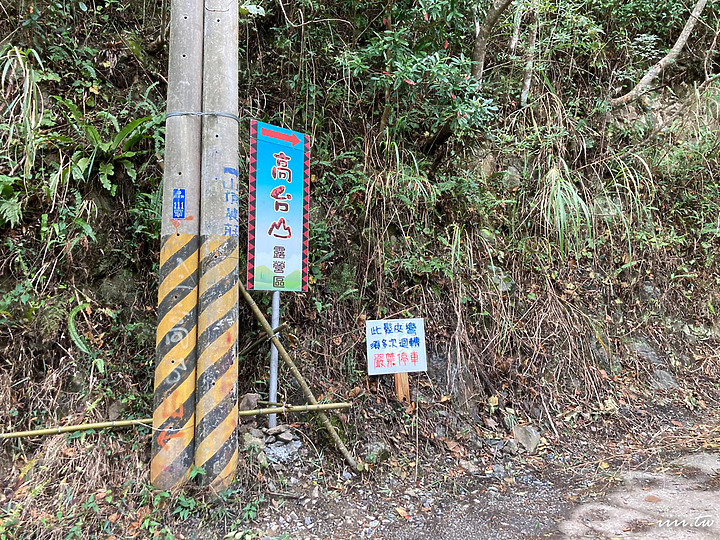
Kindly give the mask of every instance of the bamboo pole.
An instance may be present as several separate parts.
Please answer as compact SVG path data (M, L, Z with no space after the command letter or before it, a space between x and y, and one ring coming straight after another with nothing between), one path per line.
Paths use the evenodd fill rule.
M254 351L259 348L267 342L271 341L271 337L268 337L264 332L261 337L251 344L249 345L239 353L239 356L244 356ZM273 335L277 334L287 329L288 326L286 322L282 324L273 329Z
M151 418L136 419L113 421L46 428L34 430L5 433L0 433L0 440L5 439L40 436L53 435L71 432L124 427L139 425L147 427L151 427L153 419ZM237 412L239 416L248 416L293 413L318 411L319 410L337 410L350 408L352 404L344 402L339 403L329 403L313 405L302 405L296 406L290 405L286 405L275 407L255 409Z
M64 426L59 426L52 428L46 428L26 431L5 433L0 434L0 439L5 439L38 436L52 435L78 431L85 431L93 429L101 429L122 427L138 425L143 425L152 426L153 418L138 419L114 421Z
M242 283L238 283L240 292L247 302L256 318L268 335L272 335L271 341L275 346L294 377L300 386L305 396L312 405L317 405L318 403L307 383L279 339L273 333L272 327ZM333 440L337 448L354 471L360 472L358 465L342 441L327 415L322 412L318 412L318 416L330 436Z

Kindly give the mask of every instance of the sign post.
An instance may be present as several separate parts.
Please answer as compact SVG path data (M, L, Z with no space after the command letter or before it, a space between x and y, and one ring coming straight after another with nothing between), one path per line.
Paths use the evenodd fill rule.
M309 136L290 130L253 120L250 127L251 143L250 166L247 285L248 290L264 290L273 291L272 314L272 325L275 329L279 324L279 291L308 291L309 215ZM277 394L278 355L274 343L271 347L271 358L269 388L269 400L275 402ZM270 415L268 423L270 428L276 425L276 415Z

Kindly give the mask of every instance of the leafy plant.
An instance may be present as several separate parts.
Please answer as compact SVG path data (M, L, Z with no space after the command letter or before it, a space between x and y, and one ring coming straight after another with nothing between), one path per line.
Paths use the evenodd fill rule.
M37 52L33 49L23 49L16 46L7 45L0 49L0 92L11 95L0 121L0 170L5 169L10 174L0 174L0 223L7 222L12 228L19 223L22 214L19 187L22 181L30 181L37 148L36 132L43 115L43 105L42 94L38 85L38 70L42 70L42 62Z
M541 185L537 200L537 204L546 229L551 234L556 236L561 254L567 254L569 250L580 250L584 245L587 239L592 238L593 230L591 213L570 176L570 171L563 161L559 166L552 166L540 181Z
M116 165L122 165L127 175L133 180L138 176L134 164L130 159L138 154L130 150L140 140L145 137L144 131L139 128L144 124L152 120L152 117L144 117L133 120L121 128L116 117L108 112L97 113L100 117L113 126L115 133L111 139L104 140L97 128L86 120L74 103L67 99L57 98L57 101L63 105L70 111L72 124L77 133L83 135L89 144L89 148L76 151L72 157L71 171L74 178L79 181L89 181L93 174L97 174L101 184L111 195L115 195L118 185L112 183L111 179L116 173Z

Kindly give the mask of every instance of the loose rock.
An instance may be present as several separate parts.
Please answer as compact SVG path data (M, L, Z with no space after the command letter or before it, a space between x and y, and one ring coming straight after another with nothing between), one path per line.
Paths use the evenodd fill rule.
M678 385L673 376L667 371L658 369L654 371L651 375L651 384L654 389L659 390L666 390L671 389L678 388Z
M519 426L517 425L513 427L513 435L518 444L524 448L529 453L533 453L535 452L540 441L540 433L532 426Z

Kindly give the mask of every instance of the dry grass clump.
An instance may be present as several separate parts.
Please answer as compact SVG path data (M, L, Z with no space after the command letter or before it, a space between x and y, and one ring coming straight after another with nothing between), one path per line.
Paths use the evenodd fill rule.
M88 434L50 436L42 440L39 447L18 455L11 479L9 496L5 504L0 530L13 537L58 538L87 537L86 531L97 531L122 537L137 531L142 524L142 513L149 513L150 494L146 444L139 443L138 438L146 443L149 437L134 433L118 437L106 433Z

